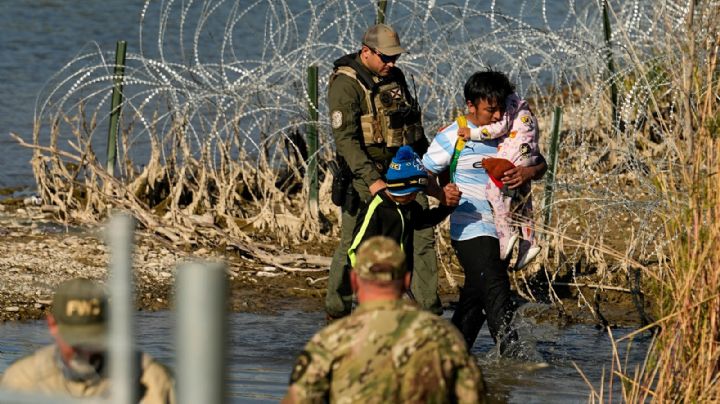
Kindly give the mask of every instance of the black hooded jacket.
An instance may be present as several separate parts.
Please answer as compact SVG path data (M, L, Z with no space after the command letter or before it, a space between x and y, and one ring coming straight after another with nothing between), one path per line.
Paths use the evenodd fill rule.
M350 265L354 264L354 256L357 249L368 238L381 235L386 236L398 242L405 253L407 269L411 271L413 267L413 231L434 226L440 223L455 209L441 204L437 207L425 209L416 200L406 204L399 204L389 198L384 192L380 192L372 201L359 212L350 249L348 253Z

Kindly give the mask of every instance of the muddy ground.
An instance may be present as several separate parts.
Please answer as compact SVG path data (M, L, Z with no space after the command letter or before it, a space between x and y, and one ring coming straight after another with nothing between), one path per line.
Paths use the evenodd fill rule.
M54 220L52 212L44 212L41 207L1 201L0 209L0 321L41 319L51 306L53 288L63 281L75 277L85 277L105 281L107 277L108 249L103 240L104 229L100 226L82 227L67 226ZM139 230L137 234L134 261L138 310L162 310L171 308L176 265L191 259L222 260L228 264L228 274L231 284L230 310L270 314L287 309L322 311L327 271L287 272L229 252L210 251L202 248L192 251L181 251L162 239ZM565 291L555 288L562 301L535 307L530 314L537 319L554 322L560 325L579 322L600 324L603 320L590 307L599 308L603 318L611 325L635 325L640 323L638 312L628 293L619 291L580 290L587 296L597 296L591 304L578 304L577 288L569 288ZM445 306L450 309L457 300L457 293L441 275L441 296ZM305 252L312 248L312 254L329 256L335 246L296 246L294 253ZM540 301L547 300L546 285L536 285L535 297ZM462 284L462 273L453 265L454 277ZM518 296L518 304L524 300Z

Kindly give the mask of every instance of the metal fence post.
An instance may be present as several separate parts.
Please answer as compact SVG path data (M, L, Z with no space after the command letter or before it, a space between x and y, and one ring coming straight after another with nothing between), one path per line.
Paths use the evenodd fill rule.
M618 92L617 85L614 78L616 74L616 70L612 53L612 47L611 38L612 34L609 17L608 4L608 0L603 0L602 3L603 29L606 48L606 52L607 66L609 73L612 77L610 90L612 110L612 128L619 128L618 123L619 119L617 110L618 98Z
M126 41L117 41L116 48L114 74L114 83L112 95L110 122L107 143L107 164L106 169L111 176L114 175L114 169L117 151L117 138L119 131L119 119L121 110L122 98L122 90L125 66L126 46Z
M177 380L178 402L182 404L211 403L225 403L224 381L225 377L225 352L227 328L226 317L227 291L226 267L220 263L209 263L189 262L178 267L176 278L177 338Z
M560 127L562 116L562 107L556 106L554 112L552 126L551 140L549 153L548 170L546 175L543 206L544 214L544 227L549 228L552 217L552 209L557 161Z
M318 139L318 129L317 125L318 119L318 67L314 65L307 68L308 92L308 96L309 100L308 105L310 120L307 137L309 162L308 162L309 194L309 201L310 211L317 216L318 208L318 174L317 169L318 163L317 158L317 154L319 146Z
M379 0L377 4L377 13L376 24L386 23L385 22L386 12L387 0Z
M139 398L137 389L139 377L137 373L139 365L137 352L135 348L135 337L132 259L132 254L135 222L133 216L122 214L111 218L108 228L108 240L111 251L110 262L110 295L111 299L110 310L110 343L109 358L112 399L113 403L122 404L137 403Z

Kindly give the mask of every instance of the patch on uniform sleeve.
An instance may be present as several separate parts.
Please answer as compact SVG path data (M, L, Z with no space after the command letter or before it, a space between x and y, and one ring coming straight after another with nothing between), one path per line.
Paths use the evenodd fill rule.
M337 129L341 127L343 123L343 115L341 111L339 110L333 110L331 114L331 125L333 129Z
M306 351L302 351L298 357L294 366L290 379L290 384L297 382L305 373L311 362L311 358L310 354Z

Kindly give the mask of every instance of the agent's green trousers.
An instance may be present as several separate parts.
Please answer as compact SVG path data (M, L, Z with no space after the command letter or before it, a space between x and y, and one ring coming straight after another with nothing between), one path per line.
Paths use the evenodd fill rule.
M417 302L421 307L436 314L442 314L442 306L437 292L438 284L437 258L435 248L434 228L428 228L421 230L415 231L413 240L414 250L414 266L412 274L411 291ZM346 266L348 258L347 253L351 243L358 212L351 213L343 209L341 223L341 238L332 260L329 276L325 302L326 313L335 318L345 316L351 312L353 293L351 289L349 273ZM428 207L427 196L423 193L419 193L416 199L424 208Z

